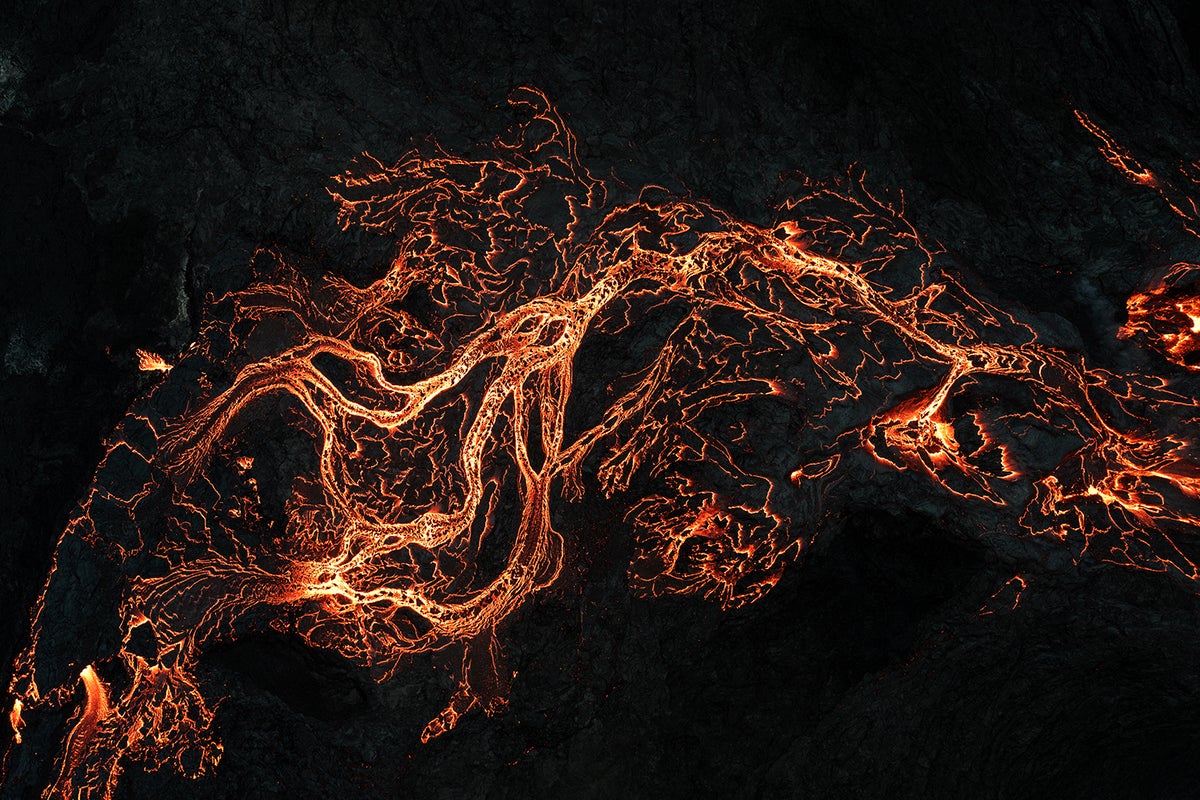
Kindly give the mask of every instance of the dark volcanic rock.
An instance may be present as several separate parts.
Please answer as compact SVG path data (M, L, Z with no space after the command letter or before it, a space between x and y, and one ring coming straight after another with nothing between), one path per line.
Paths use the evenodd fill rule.
M449 149L470 148L504 126L503 98L523 83L543 89L573 126L588 166L635 188L649 182L696 194L758 222L788 169L826 178L859 162L875 185L904 189L910 219L1000 299L1042 313L1064 345L1119 371L1134 357L1115 337L1127 295L1162 267L1200 254L1154 193L1129 184L1103 161L1071 113L1082 108L1157 169L1200 152L1200 16L1186 0L662 3L291 3L17 0L0 21L0 469L0 609L0 676L5 679L66 519L85 492L106 437L145 382L135 368L135 348L174 353L190 342L206 297L246 285L255 248L269 243L306 252L357 280L374 264L373 244L339 232L325 187L363 149L389 162L432 133ZM193 782L167 774L129 775L122 797L759 797L1195 797L1200 772L1200 599L1166 579L986 538L915 508L904 494L874 487L759 604L725 614L697 600L641 601L628 592L622 510L597 500L576 511L574 572L519 613L506 630L510 664L519 674L504 714L468 716L452 734L422 747L416 737L451 687L434 659L419 660L390 683L377 686L349 664L275 640L250 640L213 653L204 668L229 691L217 719L226 750L216 778ZM1030 579L1019 606L981 615L979 609L1018 571ZM5 786L4 797L36 796L33 787Z

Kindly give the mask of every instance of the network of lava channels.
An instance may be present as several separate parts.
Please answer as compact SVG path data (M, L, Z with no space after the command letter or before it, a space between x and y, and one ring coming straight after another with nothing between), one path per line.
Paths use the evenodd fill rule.
M1057 539L1072 552L1200 583L1185 541L1198 524L1197 400L1177 387L1200 349L1200 300L1187 289L1196 265L1180 264L1131 301L1122 333L1163 356L1163 376L1113 374L1048 341L1035 316L1003 311L939 266L949 259L905 221L901 197L869 192L858 171L824 184L797 178L773 225L750 224L699 200L650 187L616 203L617 183L598 180L581 165L571 131L541 93L524 89L512 97L518 124L468 158L429 146L389 166L365 155L331 183L342 228L394 242L393 258L376 280L356 283L268 250L256 256L275 265L258 283L211 302L197 341L174 362L140 351L141 368L164 374L113 434L91 490L64 532L11 683L12 758L36 718L65 730L44 796L111 796L124 769L170 769L193 776L211 771L222 755L213 710L199 679L199 656L214 645L271 629L350 659L384 681L422 652L462 653L457 689L420 738L438 737L473 707L490 714L502 706L509 679L496 629L557 578L589 526L555 527L556 509L590 494L622 504L636 547L630 582L648 595L696 594L728 608L756 601L772 588L854 486L900 479L921 484L961 521L993 535ZM1157 178L1081 113L1106 159L1137 183L1156 188L1189 227L1200 216L1183 191ZM55 633L55 615L107 586L120 594L120 608L85 629ZM622 341L639 367L603 385L587 384L576 355L594 339L592 362ZM287 481L279 513L267 513L261 482Z

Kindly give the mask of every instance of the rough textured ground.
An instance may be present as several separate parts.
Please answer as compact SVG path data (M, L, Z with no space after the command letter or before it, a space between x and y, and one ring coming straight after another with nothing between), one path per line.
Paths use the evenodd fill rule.
M323 187L360 150L394 158L430 133L452 149L490 138L504 123L503 97L521 83L543 88L574 127L589 166L633 186L653 182L693 193L760 222L784 169L831 176L857 161L878 184L905 189L911 220L1002 299L1042 313L1096 362L1120 370L1134 357L1115 340L1125 296L1157 268L1200 252L1154 195L1131 186L1102 161L1070 112L1081 107L1154 164L1200 153L1200 16L1184 1L822 3L448 3L18 2L0 25L0 664L16 652L57 536L89 481L106 435L147 379L135 370L134 348L173 352L190 342L204 298L247 283L251 251L265 243L325 249L332 264L350 258ZM630 544L619 534L621 509L596 503L580 521L614 531L580 556L578 570L520 614L509 632L511 665L520 673L504 716L467 718L453 734L419 747L420 712L447 689L425 668L378 687L342 663L284 642L245 643L213 656L234 691L219 717L227 754L213 780L132 777L125 797L613 797L1195 797L1200 773L1200 599L1157 577L989 542L918 513L907 497L865 492L851 516L761 603L727 614L693 600L636 600L624 584ZM1034 578L1017 610L982 616L976 610L1017 570Z

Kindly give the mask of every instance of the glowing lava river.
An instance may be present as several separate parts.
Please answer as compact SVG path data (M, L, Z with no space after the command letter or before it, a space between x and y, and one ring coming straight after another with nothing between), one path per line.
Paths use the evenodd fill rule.
M1183 388L1200 324L1200 307L1184 287L1194 265L1178 265L1161 284L1131 298L1126 335L1165 356L1164 375L1114 374L1055 344L1034 315L1003 310L943 268L944 256L905 220L901 199L870 192L857 174L833 183L805 182L768 227L744 222L706 203L651 187L622 203L578 161L573 135L541 93L521 89L512 100L523 122L466 158L431 147L389 166L365 155L333 181L331 192L347 234L386 237L394 256L374 281L355 282L271 249L256 254L260 281L210 303L196 343L174 360L141 352L141 368L163 375L113 433L91 489L64 533L9 690L12 766L31 727L60 731L46 797L111 797L125 769L212 773L220 761L219 705L197 673L203 652L255 632L274 631L345 657L385 682L423 651L462 653L456 689L420 738L444 735L473 708L494 714L511 679L497 634L514 613L557 579L587 527L556 529L556 509L595 491L621 502L636 551L629 578L646 595L697 595L729 608L759 600L862 484L898 481L982 536L1042 539L1082 556L1168 574L1197 592L1200 573L1188 553L1200 517L1197 401ZM1182 201L1081 115L1108 159L1140 184L1156 186L1185 222L1194 218ZM56 630L62 598L116 591L120 607L96 609L86 629ZM621 352L639 365L608 382L581 376L577 356L586 347Z

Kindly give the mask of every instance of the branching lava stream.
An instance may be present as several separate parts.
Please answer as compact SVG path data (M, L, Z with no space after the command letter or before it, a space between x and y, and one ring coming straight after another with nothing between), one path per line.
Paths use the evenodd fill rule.
M592 491L623 501L638 547L630 579L649 595L692 594L732 608L762 598L809 543L845 487L870 476L903 475L991 534L1047 538L1080 553L1200 584L1200 574L1185 549L1200 519L1195 400L1161 376L1112 374L1048 343L1033 317L1004 311L941 270L941 253L908 225L900 199L871 193L857 172L829 185L805 180L770 227L743 222L708 204L651 187L623 204L579 163L573 135L541 93L521 89L512 100L524 121L469 159L433 149L388 166L366 155L332 182L342 227L391 237L396 255L382 277L361 287L332 272L314 278L288 255L263 250L255 261L275 263L270 277L212 303L198 339L175 363L139 350L141 367L164 375L115 432L91 490L65 532L10 688L13 730L74 713L45 797L111 797L124 769L171 769L193 776L211 772L221 756L214 706L196 672L206 647L272 629L342 655L386 681L416 653L457 648L463 655L457 690L420 736L425 741L451 730L467 711L500 709L508 679L496 630L560 574L572 546L551 521L558 506ZM70 585L100 581L67 565L85 552L119 578L120 606L107 628L88 635L52 632ZM586 341L636 331L648 318L662 321L662 336L641 336L641 368L607 387L582 386L577 357ZM1197 346L1200 305L1172 298L1193 327L1161 342L1180 365ZM1110 160L1144 186L1162 185L1082 114ZM1176 319L1145 295L1126 332L1149 332L1154 319ZM260 482L288 480L282 514L272 514ZM499 498L503 487L515 487L518 511L508 525ZM774 410L795 422L784 431L750 408ZM275 441L279 429L312 445L289 450ZM505 556L493 565L480 554L499 545Z

